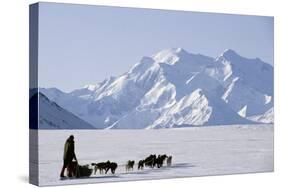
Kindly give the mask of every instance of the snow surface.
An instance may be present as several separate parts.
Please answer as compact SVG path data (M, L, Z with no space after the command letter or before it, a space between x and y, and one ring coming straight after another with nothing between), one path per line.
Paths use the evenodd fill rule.
M221 125L261 123L273 123L273 114L267 115L268 111L273 108L274 101L273 90L273 67L257 58L251 59L242 57L234 51L229 48L216 58L213 58L199 54L193 54L188 52L181 48L172 48L163 50L150 57L145 56L125 73L116 77L111 77L99 83L90 84L81 89L77 89L69 93L65 93L55 88L46 89L41 87L40 91L57 104L98 128L133 129L164 128L191 125L201 126L204 125Z
M268 172L273 171L273 125L269 124L263 125L238 125L216 126L162 129L156 130L52 130L30 130L30 136L39 135L39 182L40 186L47 185L71 184L82 183L92 183L122 181L150 179L172 178L198 176L228 174L259 172ZM66 180L59 180L59 174L62 166L63 146L66 139L71 133L75 136L76 152L80 164L88 164L94 162L100 162L108 160L114 161L118 163L118 167L115 175L107 174L109 175L93 175L89 178ZM159 169L152 169L146 168L142 171L138 171L136 165L133 172L126 173L124 165L128 159L137 161L144 158L150 154L165 154L173 156L173 163L171 167L165 166ZM36 161L32 160L36 156L31 156L31 160L31 164L36 167ZM35 143L31 142L31 150L36 150Z

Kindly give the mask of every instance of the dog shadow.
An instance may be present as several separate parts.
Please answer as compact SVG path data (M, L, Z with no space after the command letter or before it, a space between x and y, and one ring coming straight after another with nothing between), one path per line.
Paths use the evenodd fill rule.
M123 174L121 175L137 174L145 174L156 173L170 170L171 169L181 169L192 168L196 166L190 163L176 163L178 164L174 164L170 166L163 166L160 168L155 167L153 168L146 168L142 170L134 171L133 171L129 173L120 173L120 175Z

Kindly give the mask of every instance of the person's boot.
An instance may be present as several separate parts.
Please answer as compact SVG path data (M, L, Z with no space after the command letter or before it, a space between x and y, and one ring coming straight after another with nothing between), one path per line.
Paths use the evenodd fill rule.
M60 174L61 179L62 178L65 178L64 174Z

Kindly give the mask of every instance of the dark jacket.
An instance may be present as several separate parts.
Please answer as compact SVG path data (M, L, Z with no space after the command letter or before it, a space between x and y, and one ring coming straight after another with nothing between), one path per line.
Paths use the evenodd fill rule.
M74 157L75 160L76 158L74 148L74 141L68 138L65 143L64 148L64 157L63 155L64 160L72 161Z

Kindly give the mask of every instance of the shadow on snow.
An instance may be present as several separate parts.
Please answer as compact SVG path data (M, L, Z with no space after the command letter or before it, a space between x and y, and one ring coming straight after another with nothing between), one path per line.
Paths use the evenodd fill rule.
M134 170L136 171L118 173L114 175L110 174L106 175L93 175L89 177L71 178L67 178L67 180L88 179L113 178L119 178L126 177L132 175L137 175L154 173L158 173L170 170L171 169L182 169L191 168L195 167L195 165L188 163L178 163L171 166L164 166L160 168L146 168L142 170Z

